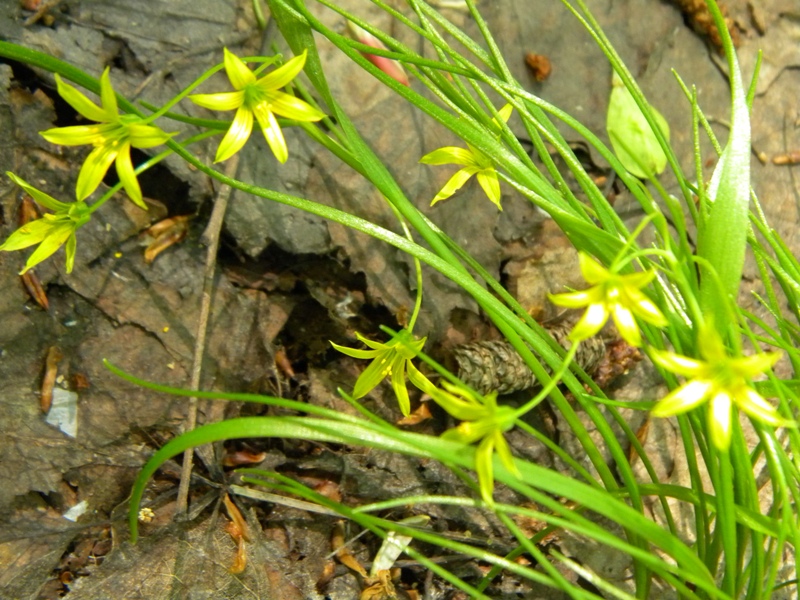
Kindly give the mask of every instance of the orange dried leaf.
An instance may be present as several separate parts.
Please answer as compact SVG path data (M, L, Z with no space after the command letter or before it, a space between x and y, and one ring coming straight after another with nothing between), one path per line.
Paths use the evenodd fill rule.
M644 445L649 431L651 421L648 417L636 432L636 438L640 444ZM639 456L638 452L633 444L630 445L628 456L629 464L633 465Z
M239 531L238 535L248 541L250 540L247 523L238 508L233 502L227 494L224 497L223 501L227 511L233 523Z
M343 523L340 521L334 526L331 541L333 550L336 552L336 557L340 563L344 565L351 570L359 574L364 578L368 577L367 571L353 555L349 551L345 544Z
M427 402L422 402L417 409L407 416L402 418L395 423L398 425L415 425L431 418L432 416Z
M32 221L39 219L41 215L39 210L31 196L25 194L19 209L18 220L20 226Z
M155 224L145 231L144 234L153 238L153 240L147 247L144 253L144 259L147 264L151 264L159 254L171 246L184 240L188 232L188 222L191 217L187 215L165 219Z
M280 347L276 349L274 357L275 364L280 371L288 378L295 378L295 373L292 364L288 357L284 348Z
M224 526L226 530L237 544L237 550L232 564L229 568L229 572L233 574L238 574L243 572L246 567L247 560L244 542L249 539L247 524L237 506L231 501L230 497L226 494L223 500L227 511L232 520Z
M263 461L267 456L267 452L253 452L246 450L238 450L233 452L228 452L223 459L223 466L228 467L237 467L243 465L257 464Z
M330 480L325 480L314 486L314 491L323 496L334 501L339 502L342 500L342 496L340 488L338 484Z
M20 278L30 297L41 307L47 311L49 308L49 302L41 282L32 269L23 273Z
M528 52L525 57L525 61L536 81L541 82L546 80L550 75L552 71L552 67L550 61L547 56Z
M63 359L63 354L57 346L51 346L48 351L45 363L45 370L41 388L40 405L42 412L48 413L52 404L53 392L57 376L59 362Z
M773 164L781 166L789 165L793 165L800 164L800 151L793 151L791 152L775 156L774 156L772 160Z

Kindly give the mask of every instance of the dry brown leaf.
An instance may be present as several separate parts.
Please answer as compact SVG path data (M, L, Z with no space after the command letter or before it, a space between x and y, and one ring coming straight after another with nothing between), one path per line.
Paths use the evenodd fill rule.
M407 416L402 418L395 423L398 425L415 425L431 418L432 416L427 402L422 402L419 407Z
M336 557L340 563L344 565L351 570L357 573L366 579L368 575L365 569L345 545L345 539L343 522L339 520L334 527L331 540L332 548L336 553Z
M640 444L644 445L649 431L651 421L648 417L643 423L636 432L636 438ZM639 456L638 452L633 444L631 444L628 455L628 459L631 466L633 465Z
M188 222L191 217L190 215L185 215L167 218L155 224L145 231L144 235L154 238L144 251L144 258L146 263L151 264L160 253L173 245L184 240L188 232Z
M243 465L257 464L263 461L267 456L267 452L254 452L244 449L225 453L223 460L223 466L228 467L237 467Z
M244 541L250 541L247 524L238 508L226 493L223 500L231 521L225 525L226 533L230 534L237 545L237 550L232 564L229 568L229 573L236 574L242 573L245 569L247 563L246 552Z
M40 406L43 413L48 413L52 404L53 392L57 376L59 362L63 359L63 355L58 347L53 346L49 348L46 358L44 375L42 382L40 401Z
M788 165L793 165L800 164L800 151L796 150L787 153L774 156L772 160L773 164L781 166Z
M46 310L49 310L49 302L43 287L38 277L32 269L20 275L20 278L26 290L30 296L38 305Z
M275 352L274 359L276 367L288 378L295 378L295 373L292 364L286 353L285 348L281 347L278 347Z
M313 487L315 492L323 496L336 502L341 502L342 498L341 490L339 486L336 482L329 480L324 480Z
M525 61L536 81L541 82L546 80L550 75L552 71L552 67L550 61L547 56L528 52L525 57Z

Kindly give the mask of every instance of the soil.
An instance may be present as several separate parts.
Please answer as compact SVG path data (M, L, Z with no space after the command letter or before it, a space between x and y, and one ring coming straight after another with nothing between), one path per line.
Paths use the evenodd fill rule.
M241 573L232 573L238 549L222 502L238 464L278 471L352 505L420 493L468 493L456 477L440 465L364 449L276 439L233 440L197 452L188 519L173 521L179 462L169 462L152 481L145 500L154 513L137 545L130 544L125 517L132 482L149 455L185 429L187 400L146 390L113 376L103 365L104 358L135 376L178 388L188 386L200 312L206 250L201 238L219 190L214 182L172 157L140 178L149 211L140 210L120 194L79 231L75 269L66 274L63 250L33 270L41 288L38 300L19 276L25 253L0 253L0 597L10 599L203 598L348 599L360 596L364 582L330 554L338 519L304 509L230 494L248 524L247 563ZM354 347L356 331L381 340L380 325L399 328L414 302L413 264L396 250L336 224L235 192L231 197L222 234L200 388L270 394L352 411L335 389L351 389L364 364L333 351L328 341ZM177 0L137 3L126 0L70 0L37 2L0 1L0 38L56 55L97 77L109 65L115 88L126 97L160 105L221 58L223 45L244 56L286 49L274 24L259 32L250 0ZM575 252L552 222L511 189L504 186L501 213L471 184L456 197L429 208L429 201L451 173L417 164L421 155L457 140L358 69L325 40L318 41L333 93L410 196L543 321L555 316L544 294L578 284ZM796 254L799 191L796 166L775 163L800 146L796 94L800 86L800 17L795 0L729 1L727 11L737 32L744 79L751 77L757 49L765 50L753 110L753 183L769 219ZM700 102L719 138L725 140L729 98L724 62L704 34L696 32L674 3L658 0L597 0L587 3L654 106L667 118L683 169L693 171L690 110L671 70L698 88ZM574 115L603 139L611 70L592 41L561 3L543 0L499 0L479 4L514 74L529 90ZM37 132L78 122L75 113L56 95L53 75L16 63L0 63L0 165L55 197L71 198L86 148L54 147ZM393 228L393 217L372 187L294 129L286 129L291 159L281 167L256 134L241 154L237 178L323 202ZM449 281L425 269L425 301L416 333L429 336L429 351L445 361L454 345L498 336L468 297ZM502 526L477 510L441 510L430 514L435 530L506 552L515 547ZM433 599L462 599L462 594L412 561L402 558L398 593ZM552 540L562 552L622 583L628 575L629 561L612 553L602 557L569 536ZM661 475L681 479L675 432L669 422L652 423L647 443L659 449ZM609 385L619 398L657 397L660 382L642 362ZM184 237L147 262L145 230L164 219L186 216ZM0 240L17 228L22 195L9 179L0 180ZM551 591L501 574L488 592L494 598L561 598ZM199 423L275 411L240 403L201 401ZM369 3L341 0L342 4L416 48L418 42ZM444 556L424 546L419 549L467 580L482 576L485 564ZM401 416L387 384L364 400L383 418L396 422ZM533 423L571 450L569 430L546 406ZM566 467L513 431L508 439L517 454L560 469ZM42 409L42 389L49 372L54 403L77 399L60 423ZM749 310L758 311L752 292L761 288L756 264L748 258L741 302ZM642 218L626 191L608 181L618 212L633 224ZM349 547L367 569L381 542L365 534ZM588 170L596 177L609 176L607 166L568 131ZM437 434L453 424L436 412L409 428ZM478 30L466 11L447 7L445 14L472 35ZM317 5L318 14L335 30L345 32L344 19ZM525 64L527 54L545 58L548 73ZM715 154L707 148L704 176L711 176ZM211 163L216 145L199 150ZM634 430L644 423L640 414L630 416ZM212 79L206 92L223 85L224 79ZM192 115L210 116L186 105Z

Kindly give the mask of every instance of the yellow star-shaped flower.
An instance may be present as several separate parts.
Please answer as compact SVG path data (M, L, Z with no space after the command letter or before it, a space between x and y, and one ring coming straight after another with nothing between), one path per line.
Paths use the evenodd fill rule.
M209 94L191 95L190 99L200 106L214 110L237 110L233 121L217 150L215 162L223 161L231 157L244 146L252 131L254 118L258 123L267 142L278 160L284 164L288 158L288 151L284 137L276 118L276 114L297 121L319 121L325 114L296 97L278 90L291 82L304 67L307 52L291 59L282 66L260 78L239 58L225 48L224 53L224 67L232 86L237 91Z
M406 385L406 370L408 369L412 382L423 382L422 385L431 385L411 362L423 348L427 338L416 340L412 337L411 333L404 329L399 332L386 343L374 342L357 333L356 338L371 349L365 350L346 347L331 342L332 346L341 353L360 359L374 359L359 377L354 387L353 396L356 400L363 397L376 387L386 377L391 375L391 382L403 416L410 415L410 401Z
M496 169L492 160L472 145L467 144L468 148L454 147L444 147L436 150L422 157L419 162L425 164L438 165L449 164L464 165L461 169L454 174L437 194L431 203L432 205L451 196L457 191L474 175L487 196L502 211L500 185ZM512 105L506 105L497 112L505 123L508 119L513 109Z
M42 137L53 143L68 146L75 145L92 144L94 149L85 160L79 174L76 189L77 200L82 201L96 190L111 164L115 163L118 176L131 200L143 209L147 209L142 199L142 195L130 156L130 148L150 148L165 143L171 136L157 127L146 123L142 117L130 114L119 114L116 96L110 82L109 68L106 68L100 79L102 107L95 104L75 88L65 83L56 75L59 95L84 117L98 123L93 125L84 125L55 128L41 132Z
M733 357L729 355L719 334L713 326L707 324L700 328L698 340L698 351L703 360L694 359L667 351L651 349L650 356L656 364L673 373L686 377L688 381L661 399L651 411L652 416L666 417L686 412L708 400L708 422L712 441L718 449L728 449L731 435L731 409L733 404L756 421L772 426L786 426L792 423L781 418L774 407L748 384L753 377L764 372L773 366L781 356L780 352L759 353L746 357Z
M611 315L622 338L629 344L637 347L641 345L641 336L635 317L662 328L668 323L658 307L640 290L653 280L656 272L650 271L623 275L610 271L586 254L579 252L579 263L582 276L592 287L583 291L549 295L550 300L557 305L572 308L586 307L586 311L570 333L570 339L575 342L587 339L598 333Z
M480 440L475 457L475 467L482 499L488 504L492 505L494 484L493 467L493 458L495 451L506 469L517 477L521 476L515 464L508 444L503 434L513 427L516 417L516 411L510 406L498 406L495 391L478 398L467 390L442 382L444 390L426 386L425 391L443 408L452 416L463 421L458 426L445 432L443 438L471 444Z
M40 245L29 257L21 274L49 257L66 243L66 269L69 274L73 268L76 249L76 240L75 231L90 220L90 208L83 202L64 203L35 188L9 171L7 175L41 205L52 210L54 214L45 214L42 218L26 223L10 235L0 247L0 251L12 251L26 248L38 244Z

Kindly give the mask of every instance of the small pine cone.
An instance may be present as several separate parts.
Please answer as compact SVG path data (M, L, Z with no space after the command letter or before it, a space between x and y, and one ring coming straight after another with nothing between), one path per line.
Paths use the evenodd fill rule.
M705 0L673 0L696 32L707 36L717 50L722 51L722 39L707 5ZM740 41L738 31L733 19L728 16L727 8L723 2L718 1L718 6L723 16L724 20L732 39L734 46L738 47Z
M453 352L458 365L458 377L479 392L484 394L494 391L501 395L534 387L537 383L536 378L511 344L506 341L484 341L460 345L454 348ZM605 355L605 343L600 337L594 337L581 343L574 359L590 376ZM561 346L568 350L571 344L567 338L568 330L564 328L554 328L547 330ZM546 367L549 374L550 369Z

